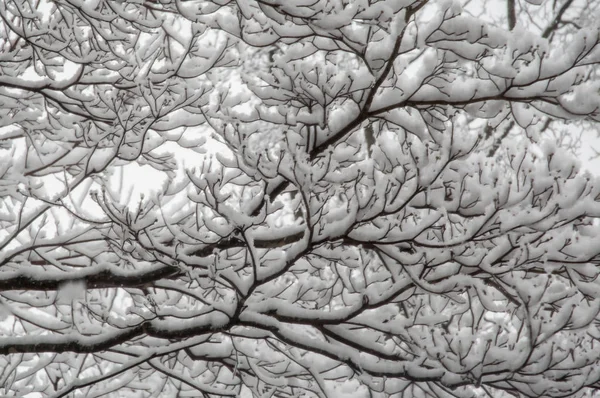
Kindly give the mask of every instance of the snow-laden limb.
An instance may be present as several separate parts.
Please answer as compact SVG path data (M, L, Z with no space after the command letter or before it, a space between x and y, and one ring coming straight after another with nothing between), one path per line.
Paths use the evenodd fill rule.
M188 385L198 392L205 394L209 394L223 396L229 396L234 397L238 395L238 392L234 390L228 391L224 389L218 388L214 388L205 384L199 384L193 379L184 375L180 374L176 371L174 372L170 369L161 364L160 362L153 359L148 360L149 365L158 371L169 377L180 381Z
M61 390L56 392L53 396L57 398L66 396L71 393L82 388L95 385L102 381L110 379L120 375L132 369L134 369L155 358L160 357L203 343L207 340L207 336L199 336L184 342L174 344L167 347L150 349L145 351L142 355L137 355L132 359L124 363L120 366L100 376L95 376L82 379L76 380L66 386ZM221 394L226 395L224 391L220 391Z

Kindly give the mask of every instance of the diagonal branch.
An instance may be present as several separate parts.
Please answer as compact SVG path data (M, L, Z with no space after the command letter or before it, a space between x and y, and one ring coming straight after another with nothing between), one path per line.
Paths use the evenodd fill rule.
M206 338L203 336L199 336L193 339L183 342L170 344L162 348L151 348L146 350L146 354L131 360L125 363L121 366L101 375L86 378L78 379L62 389L52 396L54 398L59 398L67 396L71 393L79 389L91 386L100 382L117 376L129 370L137 367L157 357L167 355L171 353L179 351L203 342Z
M567 0L561 7L553 20L547 27L543 32L542 35L543 38L547 38L557 29L560 22L562 22L562 17L567 10L570 6L572 4L573 0Z

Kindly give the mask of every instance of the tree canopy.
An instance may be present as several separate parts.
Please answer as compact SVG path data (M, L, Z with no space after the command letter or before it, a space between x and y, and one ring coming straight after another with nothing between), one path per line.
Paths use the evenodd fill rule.
M583 170L568 137L600 122L600 51L599 2L577 0L488 2L405 0L7 0L0 3L0 394L12 396L250 397L483 397L487 396L574 397L600 388L600 280L600 179Z

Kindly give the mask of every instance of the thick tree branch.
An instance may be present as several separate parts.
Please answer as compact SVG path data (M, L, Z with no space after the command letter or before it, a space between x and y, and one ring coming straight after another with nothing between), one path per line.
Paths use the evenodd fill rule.
M133 272L121 272L117 273L113 270L107 270L100 266L98 272L93 268L80 271L60 272L46 272L42 274L35 272L31 272L29 276L25 273L21 273L13 276L10 272L0 273L0 291L16 291L20 290L33 291L51 291L58 290L70 283L82 284L88 289L117 288L140 288L150 285L154 281L162 279L176 279L184 274L181 270L175 267L165 266L149 270L145 270Z
M507 0L507 10L508 28L511 32L513 30L516 24L516 15L515 4L515 0Z

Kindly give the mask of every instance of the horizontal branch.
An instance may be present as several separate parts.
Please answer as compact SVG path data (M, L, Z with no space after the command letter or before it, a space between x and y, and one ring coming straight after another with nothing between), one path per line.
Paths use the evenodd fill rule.
M72 334L31 335L14 337L0 337L0 355L20 353L67 352L82 353L93 353L105 351L120 344L124 344L140 336L147 336L165 340L172 339L181 340L199 336L209 333L223 332L231 327L231 320L224 321L225 314L216 310L195 319L190 323L175 323L171 321L164 321L156 319L144 322L131 328L104 331L100 334L90 336L86 335ZM215 313L223 315L221 316L215 315Z
M215 243L207 245L207 246L193 253L192 256L205 257L211 255L214 250L225 250L235 248L246 247L247 245L244 240L234 237L227 237ZM254 247L258 249L265 249L280 248L299 241L303 238L304 231L301 231L287 236L270 239L254 239Z
M120 287L127 288L143 287L157 280L164 279L174 279L183 274L179 268L168 266L161 267L132 273L117 273L108 269L101 269L97 273L77 272L32 273L29 275L10 273L0 273L0 291L30 290L31 291L50 291L57 290L66 284L71 283L81 283L85 285L87 289L112 288Z

